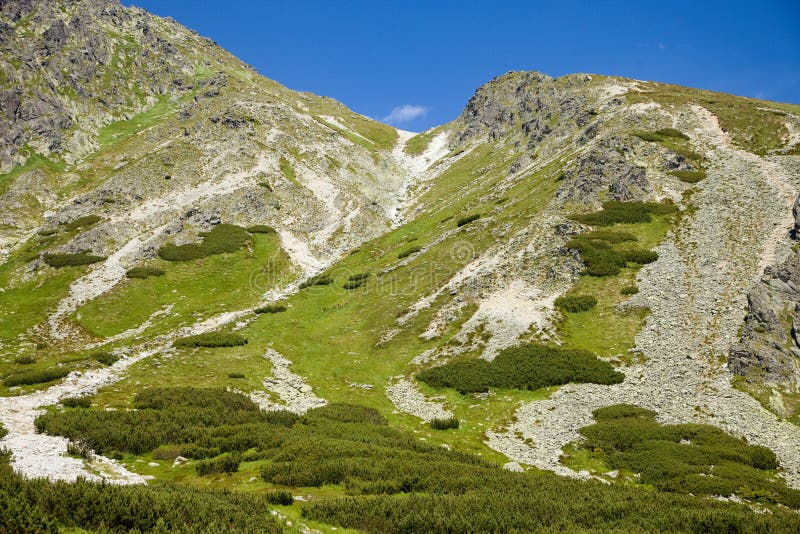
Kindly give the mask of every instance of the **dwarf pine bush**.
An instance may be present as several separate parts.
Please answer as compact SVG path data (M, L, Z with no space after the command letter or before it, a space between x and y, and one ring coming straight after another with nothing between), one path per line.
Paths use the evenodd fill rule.
M82 252L80 253L47 253L43 255L43 261L48 265L55 268L59 268L71 266L79 266L92 264L108 259L104 256L94 255Z
M85 228L92 226L101 220L101 217L96 215L86 215L78 218L70 222L64 224L65 229L68 231L72 231Z
M569 218L591 226L609 226L620 223L646 223L651 222L653 214L667 214L677 212L677 207L671 201L659 202L638 202L605 201L601 211L584 214L574 214Z
M621 288L620 293L623 295L633 295L638 293L639 292L639 288L637 286L633 285L628 285L630 286L625 286Z
M453 416L449 418L435 418L430 421L430 425L432 429L436 430L459 429L459 420Z
M265 497L270 504L288 506L294 504L294 497L290 491L284 490L274 490L276 491L271 491L265 494Z
M298 287L300 289L304 289L313 286L317 286L330 285L333 281L332 277L325 275L321 275L312 277L300 283Z
M110 366L117 362L121 357L111 352L105 351L100 351L102 352L97 352L91 355L91 358L100 363L107 366Z
M159 248L158 255L163 259L169 261L190 261L200 259L209 255L235 252L244 247L251 238L251 234L244 228L229 224L220 224L204 235L201 243L192 243L181 245L166 243Z
M492 362L481 359L472 359L456 361L427 369L417 374L418 379L434 387L451 387L463 394L488 391L491 387L533 390L546 386L561 385L571 382L579 383L583 382L603 384L613 384L622 382L624 375L616 370L610 363L600 360L593 353L583 350L547 346L532 343L502 350Z
M176 347L206 347L210 348L242 346L248 343L248 339L236 333L224 332L210 332L199 334L176 339L172 345Z
M398 259L402 259L422 250L420 246L412 246L410 247L405 249L399 253L398 254Z
M126 273L126 277L129 278L144 279L155 276L163 276L166 272L160 269L153 267L135 267L130 269Z
M707 177L706 171L701 169L702 170L691 170L673 171L668 173L675 176L683 182L688 183L696 183L703 180Z
M255 225L247 228L247 231L252 234L275 234L276 232L274 228L270 226L266 225Z
M3 382L6 387L10 387L22 385L31 385L50 382L63 378L70 373L69 369L62 367L55 367L46 369L25 371L13 374L6 377Z
M278 304L272 304L266 305L255 309L253 313L260 314L272 314L285 312L288 309L286 305Z
M573 295L571 296L564 296L556 298L554 302L555 307L567 312L576 313L589 310L597 305L597 299L590 295Z
M632 405L617 405L595 410L593 414L596 422L579 430L586 440L581 446L589 451L601 451L600 458L612 469L621 469L639 473L641 482L670 492L729 496L747 491L756 500L783 504L792 508L800 508L800 492L790 489L776 481L771 471L779 468L775 454L766 447L749 445L744 440L732 436L717 427L699 424L663 425L655 420L655 412Z
M456 222L457 227L461 227L466 225L479 219L482 215L475 213L477 214L473 214L458 219Z
M77 408L87 408L91 407L91 397L67 397L60 400L61 404L66 407Z
M241 455L236 452L232 453L227 453L211 459L199 461L195 466L197 474L202 476L210 474L219 474L224 473L231 474L238 471L241 460Z

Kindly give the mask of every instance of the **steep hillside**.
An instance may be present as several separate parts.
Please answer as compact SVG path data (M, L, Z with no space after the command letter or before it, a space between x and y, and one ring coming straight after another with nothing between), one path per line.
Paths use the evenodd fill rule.
M334 525L370 531L556 529L689 530L694 525L744 525L743 530L796 527L800 496L800 430L797 426L796 203L800 189L800 107L611 76L510 72L480 87L457 120L420 134L400 131L357 114L333 100L283 88L177 23L110 1L0 3L3 79L0 199L2 253L0 307L0 417L12 468L24 476L70 481L83 477L120 483L175 482L204 492L145 494L177 503L166 521L180 524L184 506L223 498L206 486L259 494L235 501L230 517L271 498L278 518L326 531ZM69 484L62 510L87 505L92 490ZM300 510L276 495L281 489L310 501ZM620 498L631 504L615 524L612 504ZM69 524L66 513L53 519L68 527L100 528L98 523ZM565 480L539 470L606 483ZM773 512L757 519L753 509Z

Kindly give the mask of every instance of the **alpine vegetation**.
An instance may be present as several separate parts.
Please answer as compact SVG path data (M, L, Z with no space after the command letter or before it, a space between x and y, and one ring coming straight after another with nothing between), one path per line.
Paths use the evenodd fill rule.
M118 0L27 0L0 3L0 451L0 533L13 532L705 532L800 532L800 106L602 74L504 73L478 87L450 123L427 124L445 110L421 105L401 130L356 112L338 101L273 82L196 31ZM343 21L346 5L325 20L337 33L370 42ZM314 44L315 32L303 30L307 17L291 28ZM609 32L600 16L594 30Z

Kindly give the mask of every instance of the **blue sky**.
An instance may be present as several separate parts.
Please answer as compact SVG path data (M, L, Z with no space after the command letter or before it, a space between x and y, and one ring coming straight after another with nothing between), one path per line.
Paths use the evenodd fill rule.
M266 76L293 88L333 97L358 112L416 132L456 118L476 88L496 76L511 70L537 70L555 76L576 72L611 74L667 82L767 99L800 103L800 0L730 1L580 1L576 0L511 2L441 1L356 1L124 0L125 5L135 4L161 16L170 16L220 44Z

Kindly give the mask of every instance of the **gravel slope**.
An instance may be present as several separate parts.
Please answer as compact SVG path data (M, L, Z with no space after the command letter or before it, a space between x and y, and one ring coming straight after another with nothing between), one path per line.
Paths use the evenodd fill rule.
M579 438L578 429L592 423L592 410L625 401L658 411L662 423L696 422L710 423L775 451L784 469L783 476L790 485L800 488L800 428L773 415L750 396L732 388L725 363L728 349L734 342L744 314L747 291L767 265L789 252L792 202L797 195L799 177L792 175L781 158L760 158L732 146L713 115L703 108L694 108L688 118L696 127L692 141L709 149L710 174L691 199L696 209L658 248L659 260L640 271L638 284L641 290L636 300L652 309L645 326L636 338L636 349L646 356L645 364L625 368L626 381L614 387L586 384L564 386L549 399L522 405L516 413L516 421L501 431L487 432L487 444L516 461L571 476L583 476L558 463L564 445Z

